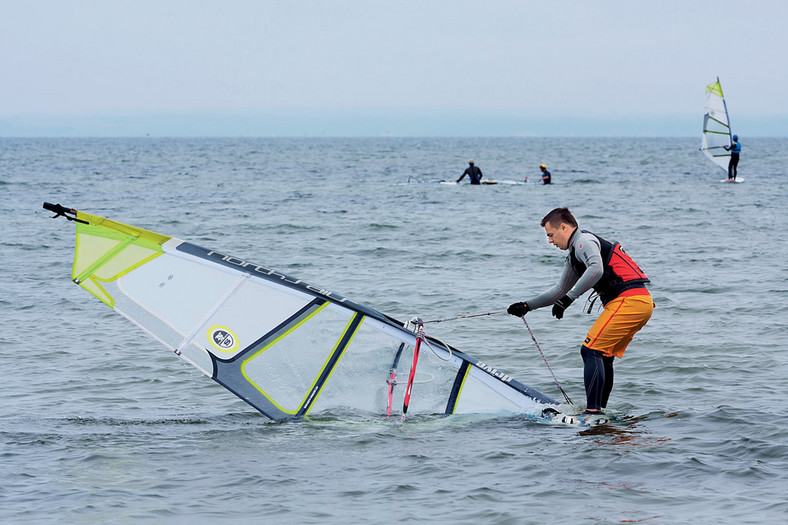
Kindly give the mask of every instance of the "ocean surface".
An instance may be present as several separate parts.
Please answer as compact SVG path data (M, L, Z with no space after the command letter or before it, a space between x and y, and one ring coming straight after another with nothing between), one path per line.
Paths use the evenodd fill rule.
M721 184L724 174L699 153L699 139L283 139L0 139L0 210L5 224L0 244L0 523L27 523L414 523L569 524L586 523L713 524L780 523L788 513L788 245L788 139L742 138L741 184ZM537 423L517 415L416 416L405 419L354 413L318 415L296 423L272 423L70 281L75 228L41 208L45 200L177 237L257 262L329 289L403 320L417 315L428 320L499 310L554 283L565 253L547 244L539 219L555 206L569 206L584 228L620 242L651 278L656 313L616 365L616 382L609 406L621 421L592 429ZM553 397L561 396L521 320L503 314L428 325L428 332ZM579 346L593 320L580 299L559 322L544 308L526 317L561 384L575 401L584 399ZM520 180L539 177L538 164L546 162L556 184L470 186L413 183L458 178L472 156L487 179Z

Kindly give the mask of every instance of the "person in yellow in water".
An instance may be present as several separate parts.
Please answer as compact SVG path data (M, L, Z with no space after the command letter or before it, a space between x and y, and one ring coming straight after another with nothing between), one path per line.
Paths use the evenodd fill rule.
M540 164L541 178L536 182L543 182L544 185L551 184L551 175L550 173L547 169L545 164Z
M509 306L507 312L520 318L531 310L552 305L552 315L561 320L565 309L592 287L605 308L589 331L581 346L580 352L584 363L584 380L587 404L585 413L598 414L606 407L614 382L613 362L615 357L621 358L634 336L649 320L655 305L645 285L651 281L616 241L608 241L590 232L579 229L577 221L567 207L553 209L540 221L551 244L568 252L558 284L540 294Z

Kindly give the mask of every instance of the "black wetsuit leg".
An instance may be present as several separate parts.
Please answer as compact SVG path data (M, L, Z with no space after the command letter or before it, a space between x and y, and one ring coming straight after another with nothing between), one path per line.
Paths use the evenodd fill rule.
M609 397L613 387L614 379L613 363L615 358L612 356L603 356L602 358L604 365L604 386L602 391L601 404L601 408L606 408Z
M731 178L735 181L737 174L737 168L739 161L739 154L733 153L730 160L729 165L729 179Z
M587 400L587 404L586 408L592 410L598 410L602 408L603 393L605 389L605 364L602 353L582 345L581 348L581 354L584 365L584 381ZM612 382L610 387L612 390Z

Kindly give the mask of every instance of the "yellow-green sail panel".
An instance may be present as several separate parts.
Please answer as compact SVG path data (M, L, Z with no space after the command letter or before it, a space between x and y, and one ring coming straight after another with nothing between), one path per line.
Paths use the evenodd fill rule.
M85 213L80 212L76 215L79 220L76 225L76 247L71 279L112 308L115 301L101 284L115 280L163 253L162 244L171 238L167 236Z
M708 83L706 91L707 97L711 92L718 97L723 98L724 97L720 82L718 79L715 83L709 84Z

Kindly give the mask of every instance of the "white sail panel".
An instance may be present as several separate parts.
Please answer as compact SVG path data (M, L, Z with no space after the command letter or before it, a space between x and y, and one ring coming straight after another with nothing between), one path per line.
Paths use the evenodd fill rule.
M168 326L179 334L181 339L173 342L173 349L179 345L186 336L233 284L237 277L228 271L224 271L165 255L118 279L116 284L125 299L131 301L131 305L119 304L117 309L132 317L139 315L136 309L144 309L151 315L166 322Z
M327 367L335 368L345 350L340 348L344 336L353 328L350 323L352 312L341 308L328 308L329 302L323 305L245 359L241 365L241 370L250 383L268 398L283 412L294 415L301 409ZM316 391L314 397L321 393ZM320 389L325 386L325 381Z
M510 412L517 412L521 410L518 402L514 399L508 399L507 396L502 396L494 387L494 383L488 383L488 377L482 372L474 368L469 368L469 373L476 381L470 380L466 380L458 400L454 413L460 414L465 413L487 413Z
M314 409L319 411L341 409L355 406L360 400L365 411L381 414L386 412L389 373L402 338L392 338L378 328L379 324L374 319L366 318L348 348L342 367L337 367ZM435 344L430 343L434 351L426 344L422 344L416 368L409 413L444 413L462 360L458 357L451 356ZM399 361L399 372L393 392L393 408L396 413L402 410L409 372L413 362L415 336L410 344L406 342ZM355 400L348 399L347 392L354 392Z
M378 322L366 316L353 337L344 353L340 366L335 367L320 395L311 408L311 413L319 413L329 411L360 411L370 414L382 414L386 412L388 387L387 380L394 357L401 343L400 339L394 338L377 328ZM400 378L401 384L395 386L393 399L397 411L401 410L406 379ZM402 369L407 373L412 357L412 346L405 346L401 359ZM341 307L332 304L332 309Z
M719 79L714 83L708 85L706 89L706 99L701 149L706 156L716 165L727 172L731 153L724 147L731 147L731 131L726 104Z

